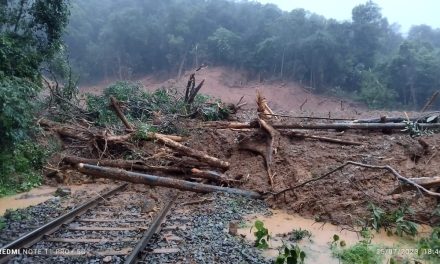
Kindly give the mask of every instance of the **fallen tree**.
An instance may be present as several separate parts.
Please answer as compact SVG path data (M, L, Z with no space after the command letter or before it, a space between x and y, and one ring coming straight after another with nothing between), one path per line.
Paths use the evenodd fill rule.
M158 171L166 173L172 173L187 174L191 171L182 167L156 166L146 165L144 161L140 160L126 160L118 159L112 160L104 159L98 160L100 159L90 159L72 156L67 156L63 158L63 162L73 165L76 165L80 163L83 163L91 165L97 165L111 167L148 172L156 172Z
M272 127L276 129L295 129L324 130L328 129L341 130L355 129L364 130L372 130L395 129L403 129L407 127L407 124L403 123L295 123L287 124L277 123L273 123ZM259 128L258 122L243 123L231 122L232 123L224 122L212 122L206 126L208 127L221 128L246 129L255 128ZM433 129L440 128L440 123L417 123L417 127L418 126L423 129Z
M154 186L159 186L201 193L218 192L222 192L234 194L256 199L260 199L263 197L258 193L253 191L210 185L175 179L162 177L146 174L131 172L125 170L113 168L102 167L80 163L77 166L77 170L85 174L101 178L105 178L130 182L140 184L144 184Z

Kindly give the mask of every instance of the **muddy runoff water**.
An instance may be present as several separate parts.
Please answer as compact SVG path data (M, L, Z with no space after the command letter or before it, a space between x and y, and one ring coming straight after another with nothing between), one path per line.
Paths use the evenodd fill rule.
M44 185L26 192L0 198L0 216L5 214L6 210L10 209L14 210L24 208L31 206L37 205L46 201L54 197L54 195L57 189L58 188ZM98 193L107 187L111 188L115 184L95 184L90 184L73 185L65 186L59 186L61 187L70 189L73 195L79 192L83 192L93 196L99 195Z
M56 190L56 188L48 186L42 186L32 189L31 191L1 198L0 199L0 216L4 214L7 209L15 209L24 208L42 203L53 197L53 195Z
M347 243L346 248L351 246L363 239L356 232L344 230L337 226L328 223L324 224L296 215L292 215L279 210L273 210L271 216L257 215L251 215L246 217L244 225L242 224L238 231L239 234L244 236L251 243L255 242L255 237L253 233L255 229L250 230L256 220L260 220L269 231L271 237L269 241L269 249L262 250L262 254L267 258L274 259L279 255L278 249L283 247L283 239L286 245L294 244L281 236L297 229L309 230L312 234L310 239L306 237L297 243L307 256L306 263L341 263L337 258L332 255L330 245L333 240L333 236L336 234ZM418 238L401 237L394 235L388 236L384 230L379 233L372 231L373 237L371 243L378 246L377 254L383 254L383 263L388 263L390 258L395 254L404 258L412 256L417 257L411 254L413 250L417 248L415 244ZM427 236L431 231L428 226L420 226L419 231L419 236Z

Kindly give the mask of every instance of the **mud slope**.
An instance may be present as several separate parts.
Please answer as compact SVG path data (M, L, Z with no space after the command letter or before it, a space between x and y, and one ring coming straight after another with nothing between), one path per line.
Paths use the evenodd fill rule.
M294 111L299 111L302 104L302 111L325 112L333 112L341 110L341 99L312 94L311 92L297 84L292 82L286 83L278 81L274 82L265 81L261 82L248 80L246 74L221 67L209 67L197 72L196 79L198 82L205 78L205 84L202 89L201 92L223 100L227 102L236 103L243 95L245 101L253 105L257 88L261 91L271 103L271 107L275 110ZM178 87L183 92L190 72L186 72L180 80L172 79L167 80L159 79L154 76L147 76L143 78L135 80L141 82L147 89L152 91L158 88ZM99 93L113 81L104 81L97 85L81 87L81 92ZM352 102L344 101L342 105L344 110L352 110L361 108Z

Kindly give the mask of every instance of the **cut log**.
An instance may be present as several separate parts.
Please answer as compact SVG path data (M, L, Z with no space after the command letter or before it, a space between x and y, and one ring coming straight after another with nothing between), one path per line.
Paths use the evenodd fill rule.
M358 142L350 141L346 140L342 140L333 138L325 137L321 136L311 135L304 133L296 131L291 131L285 134L290 137L301 138L305 138L318 139L316 140L327 142L340 144L347 145L362 145L362 143Z
M175 173L186 174L190 172L189 169L178 167L173 167L155 166L145 165L143 161L139 160L108 160L88 159L79 157L71 156L67 156L63 158L63 161L69 164L75 165L81 163L93 165L98 165L110 167L121 168L130 170L134 170L148 172L158 171L166 173Z
M223 187L180 180L139 173L131 172L125 170L112 168L102 167L80 163L77 168L80 172L97 177L123 181L154 186L160 186L182 190L201 193L220 192L235 194L258 199L263 197L259 193L252 191L244 190L240 189Z
M440 177L421 177L419 178L411 178L407 179L427 189L440 186ZM405 184L400 186L393 190L390 194L397 194L408 191L417 189L416 187L412 185Z
M156 134L156 138L166 146L178 151L181 153L194 158L198 160L206 163L212 166L220 168L227 170L228 169L230 164L227 162L211 156L201 151L190 148L183 145L166 137Z

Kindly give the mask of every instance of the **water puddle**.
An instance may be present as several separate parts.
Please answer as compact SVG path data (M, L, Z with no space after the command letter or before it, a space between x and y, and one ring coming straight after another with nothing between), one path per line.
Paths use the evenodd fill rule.
M42 203L53 197L54 192L56 191L56 187L45 186L41 186L31 190L27 192L21 193L14 195L0 198L0 215L3 215L7 209L19 209L24 208Z
M283 247L283 240L287 240L281 236L290 232L295 229L305 229L313 233L310 239L306 238L302 239L298 244L302 250L306 251L308 263L340 263L338 259L333 257L330 247L330 244L333 239L333 235L336 234L350 246L355 244L362 239L356 232L344 230L341 231L341 227L326 223L326 224L315 222L314 220L305 218L297 215L292 215L282 211L277 210L273 210L271 216L255 215L251 215L246 218L245 227L239 229L238 233L246 237L252 244L255 239L253 233L255 229L250 232L251 227L257 219L263 221L265 226L269 231L271 238L269 242L270 248L266 250L262 250L263 255L274 260L279 253L277 249ZM416 248L414 239L395 236L389 236L383 231L379 233L372 231L373 236L372 243L381 245L380 248L409 248L407 249ZM420 236L427 235L430 231L429 226L423 226L419 230ZM384 262L391 257L391 254L385 254ZM290 242L285 241L289 244L294 244Z
M21 193L14 195L0 198L0 216L4 215L7 209L19 209L40 204L54 197L54 194L57 188L44 185L33 189L27 192ZM82 185L60 186L61 187L71 188L72 196L79 192L84 192L84 195L96 196L106 188L110 187L114 187L114 185L104 184L80 184ZM74 205L76 201L71 201L72 205Z

